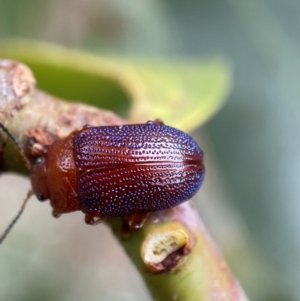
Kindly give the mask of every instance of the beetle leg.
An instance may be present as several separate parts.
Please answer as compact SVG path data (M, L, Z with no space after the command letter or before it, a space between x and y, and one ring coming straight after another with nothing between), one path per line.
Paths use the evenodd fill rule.
M147 218L149 213L134 213L127 216L122 216L122 220L121 235L123 240L126 240L128 237L130 233L130 232L135 231L141 228L144 224Z
M106 218L97 217L97 218L93 216L86 214L85 217L85 223L89 225L96 225L104 221L105 219Z
M58 218L61 216L61 215L62 214L57 212L53 209L52 213L53 217Z
M147 213L134 213L127 216L127 221L129 228L131 231L140 229L141 228L142 228L147 218L149 213L145 212Z
M155 124L164 125L164 122L160 119L158 118L154 120L153 123Z

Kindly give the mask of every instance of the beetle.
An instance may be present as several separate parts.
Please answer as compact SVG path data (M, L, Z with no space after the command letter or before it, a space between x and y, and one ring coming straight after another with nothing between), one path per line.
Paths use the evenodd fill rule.
M162 121L156 120L141 124L134 124L115 126L85 127L81 130L72 132L69 136L55 141L47 147L45 152L35 158L31 168L31 182L33 194L41 201L50 200L54 216L58 217L63 214L80 210L84 213L86 223L94 225L107 218L121 216L131 216L135 220L140 216L142 221L148 212L170 208L190 199L199 190L204 178L203 152L197 144L188 134L169 126L164 125Z

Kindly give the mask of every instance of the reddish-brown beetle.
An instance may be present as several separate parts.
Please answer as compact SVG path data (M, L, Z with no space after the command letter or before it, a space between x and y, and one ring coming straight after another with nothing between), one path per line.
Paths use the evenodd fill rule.
M150 121L144 124L114 126L86 127L79 131L74 132L65 138L56 141L47 148L44 154L38 157L32 165L31 180L33 192L40 201L49 199L53 210L53 215L57 217L64 213L80 210L85 214L85 219L88 224L96 224L104 218L117 216L144 215L149 212L173 207L191 198L199 189L203 181L204 175L203 154L195 141L187 134L174 128L165 125L160 121Z

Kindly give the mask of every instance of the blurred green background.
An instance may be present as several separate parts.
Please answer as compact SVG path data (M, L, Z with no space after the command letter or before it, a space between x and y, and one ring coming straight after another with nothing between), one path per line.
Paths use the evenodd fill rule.
M294 301L300 300L300 235L300 210L299 206L300 180L298 173L300 166L300 88L299 21L300 1L258 0L249 1L193 0L130 0L55 0L51 1L23 0L0 0L0 44L7 38L18 37L34 39L55 43L100 54L137 57L182 58L199 58L206 60L216 55L225 57L232 63L234 87L223 110L202 127L192 133L204 150L206 159L207 177L203 188L195 199L201 215L251 300ZM80 213L66 216L58 220L51 218L49 208L45 205L32 202L16 229L1 248L0 265L0 298L5 301L22 300L150 300L142 282L126 257L104 226L91 228L84 226ZM0 207L5 218L1 219L1 228L5 226L16 211L29 186L28 181L9 175L1 178Z

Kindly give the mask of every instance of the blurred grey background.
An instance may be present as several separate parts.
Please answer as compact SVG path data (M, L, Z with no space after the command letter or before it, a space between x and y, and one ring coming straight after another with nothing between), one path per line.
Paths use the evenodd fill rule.
M22 37L43 40L99 53L147 56L198 58L204 59L216 55L221 55L231 61L234 69L234 87L227 103L220 113L193 134L204 149L206 158L207 176L204 187L195 200L207 225L245 289L251 300L300 300L300 205L299 201L300 189L300 138L300 50L300 1L258 0L241 1L235 0L171 0L72 0L39 1L35 0L0 0L0 38ZM32 202L22 220L1 248L0 265L0 300L99 300L150 300L141 280L120 248L113 240L105 227L94 228L82 227L82 215L65 216L63 220L54 220L50 215L50 210L37 203ZM10 176L1 176L0 206L5 218L0 222L3 229L17 209L26 192L29 182ZM19 191L12 189L13 185L20 187Z

